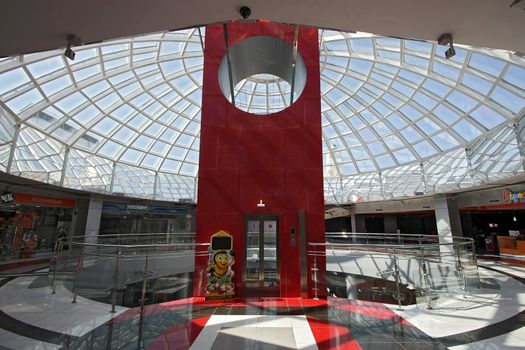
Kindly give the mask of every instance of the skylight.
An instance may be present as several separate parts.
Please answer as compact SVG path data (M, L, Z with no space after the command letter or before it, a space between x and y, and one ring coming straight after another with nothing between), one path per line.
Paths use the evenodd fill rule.
M445 48L435 43L382 37L373 35L319 30L322 106L323 163L327 204L389 199L422 193L430 194L471 187L523 173L515 125L523 116L525 105L525 61L509 52L484 50L456 45L456 56L449 60L444 59ZM198 29L188 29L77 47L75 61L65 59L60 50L0 60L0 170L68 188L165 200L194 199L199 156L203 55ZM239 107L253 113L268 114L287 107L290 101L290 86L280 78L258 74L239 82L235 89L235 99Z

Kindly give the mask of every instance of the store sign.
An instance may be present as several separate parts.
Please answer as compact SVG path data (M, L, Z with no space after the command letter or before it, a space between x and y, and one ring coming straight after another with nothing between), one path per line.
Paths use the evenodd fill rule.
M514 202L520 202L522 198L525 198L525 192L516 192L516 193L508 191L504 190L506 191L503 191L503 201L511 203Z
M4 192L0 197L0 204L3 206L10 206L15 203L16 197L16 196L14 193L10 192Z
M22 204L29 204L33 205L51 207L74 208L76 203L74 199L54 197L43 196L39 195L34 195L21 193L17 193L16 198L16 202Z
M148 211L149 209L150 208L146 205L132 204L128 204L127 206L127 210L132 211Z

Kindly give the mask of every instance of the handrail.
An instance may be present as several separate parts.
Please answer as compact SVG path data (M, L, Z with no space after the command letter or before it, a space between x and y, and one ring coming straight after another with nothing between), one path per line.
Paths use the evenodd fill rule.
M86 235L76 235L68 237L72 239L77 238L108 238L115 237L120 238L124 237L147 236L160 236L158 235L167 236L195 236L195 232L182 232L164 233L160 232L158 233L137 233L115 234L108 234Z
M43 276L47 276L51 274L51 272L47 271L45 272L28 272L26 273L22 272L16 273L12 273L0 274L0 278L17 277L24 277Z
M418 238L419 239L426 238L432 241L438 241L440 236L434 235L413 234L395 233L368 233L346 232L328 232L324 235L327 237L334 238L396 238L394 239ZM460 240L472 242L474 238L459 236L451 236L452 239L462 241Z
M108 244L95 243L83 242L71 242L70 244L77 246L103 247L114 248L155 248L160 247L164 248L175 247L185 247L192 246L190 247L205 246L209 246L211 243L179 243L157 244L148 244L130 245Z
M373 259L380 256L385 262L386 270L379 271L368 277L393 280L396 289L392 293L393 299L397 300L400 310L402 305L401 300L405 292L401 292L401 286L410 286L417 289L417 293L425 297L427 308L432 308L438 294L456 293L460 291L465 299L468 294L468 287L476 281L479 288L479 273L476 261L475 243L473 238L468 237L448 236L446 242L440 242L441 237L434 235L391 233L367 233L342 232L338 233L326 233L324 242L308 242L309 248L307 254L314 259L318 257L326 259L327 264L341 272L358 275L363 274L363 262L354 259ZM378 265L377 261L373 260L367 274L382 265ZM332 259L336 256L348 256L344 261L339 258ZM317 278L314 277L314 289L317 288ZM316 270L312 268L312 275L316 277ZM357 292L353 289L352 293L361 293L361 289Z
M196 242L196 233L138 233L136 234L87 235L68 237L62 237L57 241L51 266L52 275L51 282L52 292L54 292L57 278L61 281L68 281L73 297L72 303L76 302L78 293L110 292L111 311L114 312L118 301L117 295L123 295L122 290L137 282L138 276L145 276L143 283L155 276L159 277L177 271L177 264L181 263L181 273L189 273L195 257L207 256L210 243L206 242ZM106 281L109 275L112 281ZM152 265L147 264L148 259Z
M460 243L439 243L433 244L411 245L388 244L387 248L419 249L423 246L427 248L437 246L448 246L467 245L472 242L462 242ZM359 246L367 247L371 247L382 246L384 245L369 243L371 244L351 243L322 243L308 242L308 245L313 246L321 246L350 247L361 247Z

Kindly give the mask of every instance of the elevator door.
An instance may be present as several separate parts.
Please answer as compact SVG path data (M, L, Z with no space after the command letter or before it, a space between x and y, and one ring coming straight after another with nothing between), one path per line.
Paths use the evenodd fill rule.
M245 231L246 253L244 278L246 291L246 296L280 296L279 285L280 280L279 271L279 248L278 241L279 233L277 216L250 216L245 218Z

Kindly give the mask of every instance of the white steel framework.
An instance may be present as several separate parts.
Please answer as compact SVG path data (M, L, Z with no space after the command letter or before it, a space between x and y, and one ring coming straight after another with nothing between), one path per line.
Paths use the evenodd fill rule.
M325 196L327 203L341 203L388 199L445 192L489 183L505 178L523 174L523 159L517 126L525 107L525 59L507 51L474 48L456 45L456 54L450 61L444 58L445 47L429 42L382 37L363 33L348 33L320 30L322 111ZM0 59L0 171L65 187L91 191L165 200L195 199L196 178L198 169L204 28L148 35L78 47L74 61L67 60L60 50ZM235 88L236 100L242 101L240 108L253 113L258 118L287 106L290 92L280 81L255 77Z

